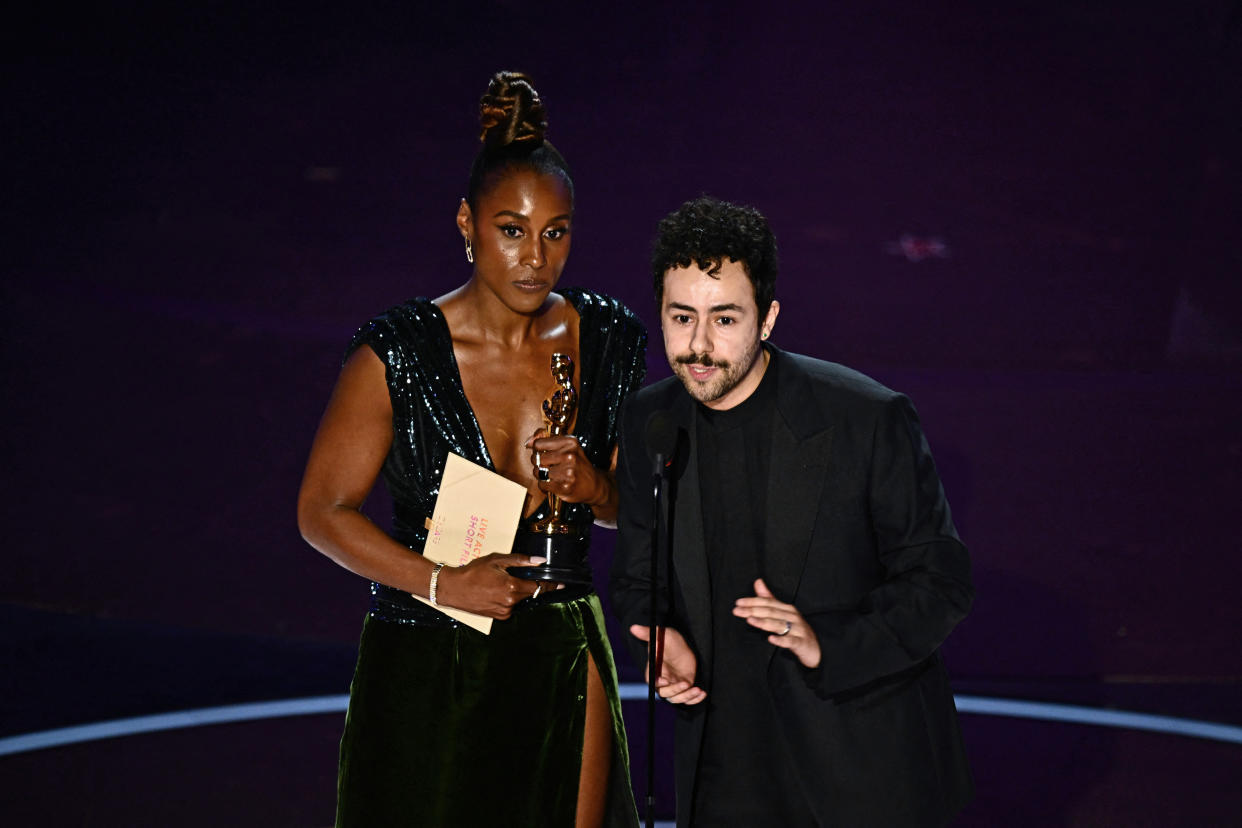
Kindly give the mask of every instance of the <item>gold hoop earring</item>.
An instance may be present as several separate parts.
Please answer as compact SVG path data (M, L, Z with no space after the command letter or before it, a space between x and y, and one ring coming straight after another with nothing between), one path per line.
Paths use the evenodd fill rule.
M467 237L465 240L465 251L467 262L472 263L474 262L474 258L472 246L470 239Z

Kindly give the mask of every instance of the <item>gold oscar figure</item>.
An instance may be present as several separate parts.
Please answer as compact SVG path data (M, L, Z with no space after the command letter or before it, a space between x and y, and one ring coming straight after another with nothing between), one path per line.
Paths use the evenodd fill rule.
M572 524L561 520L563 502L558 495L548 492L548 512L546 516L518 533L514 547L515 551L545 559L541 565L507 567L508 571L517 577L533 580L556 582L567 585L589 586L592 580L587 555L590 539ZM564 436L571 433L578 405L578 394L573 384L574 361L567 353L553 353L551 360L551 371L557 386L542 404L543 417L548 436Z
M551 371L557 386L549 398L543 401L542 407L547 436L563 436L570 432L578 406L578 394L573 385L574 361L568 354L557 352L551 356ZM549 515L531 528L536 533L547 535L560 535L572 533L573 528L561 520L561 498L554 493L548 492Z

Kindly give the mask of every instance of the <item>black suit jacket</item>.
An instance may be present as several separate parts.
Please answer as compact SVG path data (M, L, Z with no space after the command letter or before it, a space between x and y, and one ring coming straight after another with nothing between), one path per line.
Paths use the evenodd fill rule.
M824 653L820 667L809 671L787 652L774 647L766 676L783 741L802 771L801 784L822 825L942 825L970 799L972 787L948 682L937 651L940 644L968 610L973 598L968 555L955 531L932 458L909 399L846 367L769 348L779 367L765 527L765 580L778 599L794 604L815 630ZM710 595L695 445L695 403L674 376L639 391L628 400L622 416L618 477L621 505L618 548L610 579L614 609L626 625L648 623L652 467L644 448L644 427L652 411L670 411L679 428L679 453L672 471L671 556L661 563L659 606L664 623L681 631L697 654L700 682L712 675ZM682 708L678 721L676 767L678 825L688 824L705 707ZM645 663L642 645L634 640L636 655Z

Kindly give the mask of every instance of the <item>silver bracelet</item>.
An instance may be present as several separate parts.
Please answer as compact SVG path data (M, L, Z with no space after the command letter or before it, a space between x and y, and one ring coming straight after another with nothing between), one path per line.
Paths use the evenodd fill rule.
M446 563L440 562L434 566L430 579L429 596L429 600L432 605L438 606L437 599L437 595L438 581L441 571L444 567Z

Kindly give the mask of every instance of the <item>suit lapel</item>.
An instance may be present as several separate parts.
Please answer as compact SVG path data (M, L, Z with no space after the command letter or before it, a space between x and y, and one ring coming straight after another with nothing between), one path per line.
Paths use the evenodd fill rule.
M684 607L678 608L678 613L685 621L700 656L700 675L706 675L704 669L711 652L711 614L710 587L698 472L695 405L691 396L682 393L673 409L674 416L686 439L681 442L674 476L675 496L671 530L673 539L672 558Z
M788 602L795 600L808 552L824 484L833 433L829 417L818 409L807 378L795 361L779 351L775 351L776 358L781 360L778 374L777 413L774 419L766 499L767 507L762 568L766 582L778 599Z
M826 474L828 450L831 444L832 430L826 430L800 441L779 415L772 436L772 450L768 483L764 557L762 568L767 585L781 601L792 602L795 598L808 551Z

